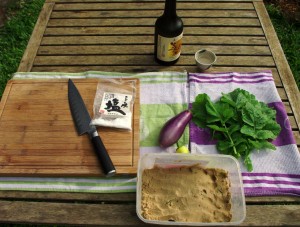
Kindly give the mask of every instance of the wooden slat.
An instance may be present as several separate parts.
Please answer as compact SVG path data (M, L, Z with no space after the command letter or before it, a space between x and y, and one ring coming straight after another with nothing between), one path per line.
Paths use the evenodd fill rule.
M133 203L136 199L136 193L81 193L71 192L73 193L47 192L40 192L20 191L0 191L0 199L11 200L9 199L22 200L28 200L33 201L37 200L42 201L52 201L84 202L88 201L101 202L126 202ZM296 197L290 197L293 198L298 198Z
M120 65L133 66L140 65L145 66L158 65L154 60L152 55L128 55L130 56L116 55L111 56L107 55L101 56L95 55L97 56L37 56L34 63L35 66L47 66L52 65L59 66L63 66L70 65L68 66L85 65L102 65L111 66ZM215 66L264 66L271 67L275 65L272 57L266 56L257 57L255 56L218 56ZM194 56L181 56L177 64L180 65L194 65ZM112 70L113 67L109 67L108 71Z
M47 25L52 10L55 4L51 3L47 3L46 5L45 3L41 11L38 19L35 26L32 34L22 58L18 69L18 72L28 72L31 70L34 59L41 41L43 36L44 31Z
M98 2L89 3L91 2L80 3L72 4L74 3L64 4L55 4L55 10L95 10L113 10L117 9L126 10L142 10L146 9L157 10L163 10L164 6L164 2L147 1L143 2L116 2L118 1L112 2ZM217 4L209 2L201 2L201 4L196 4L192 2L178 2L177 7L178 11L183 9L187 10L204 9L213 9L211 10L219 9L228 10L237 9L250 10L254 9L252 2L248 2L237 4L233 2L221 2Z
M52 224L73 224L89 225L93 224L111 226L121 225L126 219L127 225L132 226L141 224L135 213L135 205L131 205L105 204L78 204L34 202L17 202L0 201L0 219L4 222L35 223ZM12 211L14 211L14 215L12 215Z
M69 45L65 46L40 46L37 54L38 56L65 55L112 55L110 54L118 55L122 54L133 55L137 53L148 54L154 55L153 54L154 49L152 45L122 45L122 47L115 45ZM208 49L214 52L217 56L222 55L237 55L241 56L245 55L250 56L271 56L271 52L267 46L246 46L238 45L240 46L220 45L200 45L184 45L183 50L183 54L194 55L197 50L202 49Z
M299 90L296 83L285 56L278 39L275 31L265 8L262 2L255 2L254 4L259 17L261 22L270 46L271 51L275 60L278 70L284 86L287 94L291 103L291 106L295 116L298 126L299 131L300 129L300 95Z
M299 214L300 210L300 206L298 205L252 205L246 207L246 213L247 213L245 221L242 224L242 226L278 226L287 225L291 226L292 225L297 226L300 222L300 218Z
M4 199L9 200L9 199L22 200L28 200L35 201L33 200L46 201L55 201L84 202L88 201L99 202L123 202L134 203L136 199L136 193L113 193L115 194L109 193L75 193L77 192L70 193L48 192L41 192L19 191L0 191L0 199ZM279 205L279 204L284 202L288 205L294 205L300 203L300 197L290 196L260 196L258 197L246 197L246 203L249 205L254 205L258 203L262 203L266 205L271 204Z
M296 143L300 149L300 133L297 127L294 132L293 130L293 134L296 141Z
M277 88L278 93L280 97L283 101L287 101L288 99L288 98L286 94L284 89L280 87L281 88Z
M84 202L88 201L99 202L126 202L131 203L135 202L136 198L136 193L113 193L115 194L109 193L75 193L77 192L70 193L48 192L41 192L19 191L0 191L0 199L4 199L9 200L9 199L22 200L28 200L35 201L33 200L51 201L55 201ZM258 197L246 197L246 203L250 205L259 203L270 204L277 204L285 202L288 205L294 205L300 203L300 197L290 196L260 196Z
M300 204L300 197L292 196L260 196L256 197L246 197L246 204L255 204L259 203L266 204L273 204L286 202L286 204Z
M135 35L129 36L81 36L80 37L76 36L44 37L42 40L41 45L75 45L87 44L92 45L113 44L117 46L123 45L129 45L127 44L136 45L146 44L149 45L153 45L153 36L133 36ZM267 41L264 37L254 36L185 36L183 41L185 45L189 45L194 44L192 45L205 44L210 45L214 44L218 45L222 44L227 45L225 44L238 45L267 45Z
M95 26L81 27L77 27L47 27L45 31L45 36L58 36L75 35L79 36L86 35L99 35L103 34L108 35L118 35L122 34L131 35L149 35L153 36L154 32L154 28L149 26L150 27L132 27L129 29L126 27L101 27ZM226 35L231 36L235 35L244 36L263 36L264 34L262 29L258 27L229 27L231 26L225 27L219 27L215 26L213 30L209 27L204 27L204 26L200 29L196 29L193 27L184 27L184 35Z
M124 220L126 220L126 226L145 226L146 224L140 221L136 215L135 204L73 204L69 203L41 202L4 201L0 201L0 219L5 222L29 223L52 224L59 224L84 225L113 226L124 225ZM256 225L261 226L268 226L295 225L299 224L300 220L299 211L299 206L295 205L267 205L263 206L259 205L247 206L247 215L245 220L242 224L242 226Z
M34 65L33 69L35 73L36 72L68 72L72 73L77 72L87 71L91 70L92 71L115 72L136 73L148 72L159 71L164 71L166 68L160 65L148 65L147 67L138 65L134 66L118 65L114 65L114 67L108 67L104 65L76 65L72 66L68 65L58 66L52 66L48 65L46 66L42 66ZM228 72L232 71L241 72L251 72L256 71L271 70L276 71L276 68L274 67L244 66L246 67L240 66L214 66L206 72ZM199 71L196 65L189 65L185 66L179 65L174 66L170 67L170 71L182 71L186 70L189 72L197 72Z
M84 26L102 26L115 27L126 26L130 27L137 26L151 26L151 27L155 24L156 18L138 18L140 19L132 18L126 18L126 20L123 18L106 18L92 19L88 18L86 19L51 19L48 23L47 27L53 27L64 26L68 27L77 26L75 27ZM197 25L198 26L222 26L220 25L229 26L239 26L256 27L260 25L259 19L255 18L182 18L185 27Z
M288 115L292 115L292 112L289 102L283 102L284 106L285 104L285 109Z
M155 10L150 9L146 10L131 10L129 15L128 10L124 10L98 11L90 11L86 10L74 11L70 10L66 11L55 11L51 14L51 18L55 19L56 18L62 19L71 18L116 18L120 17L129 18L138 18L142 17L153 18L157 18L163 14L163 10ZM238 18L256 18L257 16L255 10L212 10L203 10L195 9L192 16L190 11L182 10L177 10L177 14L182 18L191 17L195 17L204 18L202 17L211 18L223 17L222 18L228 17L233 18L231 17Z
M299 130L298 125L294 116L288 116L291 127L293 130Z

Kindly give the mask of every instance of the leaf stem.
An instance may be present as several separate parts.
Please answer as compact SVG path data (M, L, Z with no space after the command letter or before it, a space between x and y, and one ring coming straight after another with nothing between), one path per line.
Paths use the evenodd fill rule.
M227 128L225 123L222 123L223 127L225 128L226 132L223 132L227 134L225 136L229 139L233 149L235 156L237 153L237 151L234 143L230 134L228 130L228 128Z

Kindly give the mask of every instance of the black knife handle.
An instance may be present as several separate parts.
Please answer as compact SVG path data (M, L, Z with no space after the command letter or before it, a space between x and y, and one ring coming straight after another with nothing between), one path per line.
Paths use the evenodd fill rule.
M94 147L94 149L97 155L103 169L105 175L108 176L113 176L116 172L115 168L105 147L100 137L99 136L95 136L91 138L92 143Z

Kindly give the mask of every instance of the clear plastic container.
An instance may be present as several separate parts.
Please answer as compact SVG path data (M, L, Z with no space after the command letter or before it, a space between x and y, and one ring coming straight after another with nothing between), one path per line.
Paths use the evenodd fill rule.
M246 211L244 191L243 189L241 173L238 161L234 157L227 155L221 155L217 154L215 155L199 154L155 153L144 154L141 158L138 165L137 182L137 188L136 209L138 217L143 221L150 224L169 225L209 226L224 225L222 226L231 225L237 225L243 222L246 216ZM163 221L149 220L144 218L141 213L142 180L142 174L145 169L151 169L156 165L163 168L168 167L189 166L195 164L199 164L203 167L210 168L219 168L228 171L229 179L231 183L230 191L231 193L231 201L232 205L231 210L232 214L232 218L230 222L215 222L211 223L193 222L177 222ZM198 212L196 210L192 211L190 212Z

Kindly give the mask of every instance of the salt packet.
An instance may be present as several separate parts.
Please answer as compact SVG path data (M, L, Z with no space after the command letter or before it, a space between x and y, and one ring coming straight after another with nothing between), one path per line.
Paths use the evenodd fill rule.
M132 122L133 108L135 96L136 88L136 80L132 79L126 79L118 78L116 79L103 79L99 80L94 101L93 109L94 115L91 121L90 125L109 127L124 129L128 130L132 130Z

